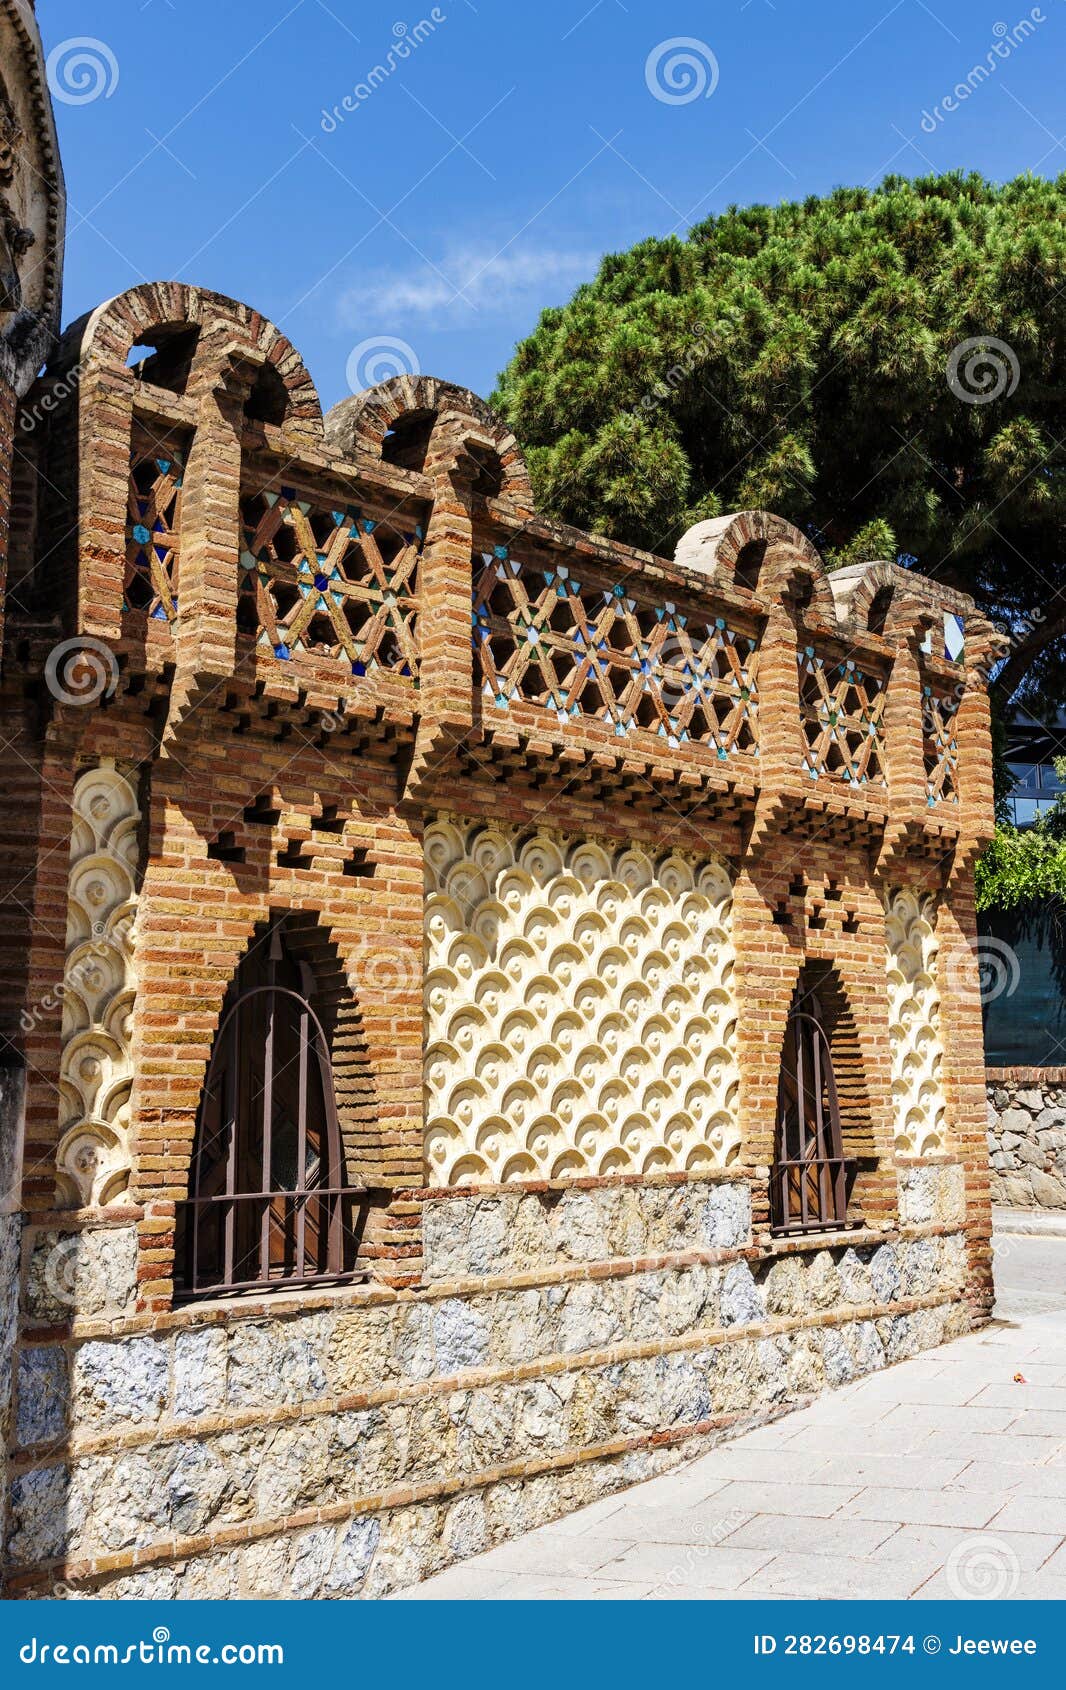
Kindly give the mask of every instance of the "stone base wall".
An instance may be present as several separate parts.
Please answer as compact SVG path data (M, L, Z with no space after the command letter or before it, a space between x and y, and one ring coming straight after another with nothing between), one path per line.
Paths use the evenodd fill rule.
M17 1211L17 1169L21 1148L24 1087L22 1069L0 1064L0 1541L6 1540L9 1491L8 1448L12 1428L14 1365L18 1326L22 1221ZM3 1576L0 1560L0 1585Z
M991 1192L993 1205L1033 1209L1066 1209L1066 1068L1056 1069L1005 1069L988 1071L989 1129L988 1137L991 1166Z
M14 1349L17 1330L19 1247L21 1223L17 1215L0 1213L0 1532L6 1540L9 1488L7 1449L11 1423ZM0 1570L0 1588L4 1581Z
M814 1394L954 1337L972 1326L962 1165L941 1161L901 1168L898 1225L817 1240L776 1242L752 1225L752 1185L730 1174L425 1194L427 1277L417 1291L366 1286L146 1314L131 1313L123 1261L133 1262L133 1217L74 1233L55 1216L29 1226L13 1444L9 1551L14 1594L131 1598L273 1596L344 1598L379 1595L701 1452L715 1441L808 1400Z

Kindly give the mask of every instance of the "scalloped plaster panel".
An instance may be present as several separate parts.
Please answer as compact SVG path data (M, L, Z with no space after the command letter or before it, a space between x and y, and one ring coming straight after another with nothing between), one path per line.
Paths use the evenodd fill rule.
M534 836L444 816L426 828L426 898L426 1153L429 1182L439 1185L724 1167L738 1154L736 1030L731 881L721 864L676 853L652 857L639 849L541 831Z
M109 763L85 771L75 784L68 894L67 952L64 973L60 1091L59 1199L66 1206L96 1205L114 1201L127 1189L130 1174L129 1101L133 1072L129 1023L135 994L134 933L139 806L132 785Z

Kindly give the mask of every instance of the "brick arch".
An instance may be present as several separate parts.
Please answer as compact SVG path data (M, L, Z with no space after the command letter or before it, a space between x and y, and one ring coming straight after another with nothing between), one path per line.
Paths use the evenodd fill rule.
M326 440L348 455L367 454L379 461L385 454L387 438L406 417L427 419L426 456L433 456L434 437L446 418L469 422L494 458L499 472L499 496L524 515L534 511L533 493L525 460L515 436L483 400L469 390L429 376L400 375L333 406L325 421Z
M790 596L798 581L809 587L809 608L816 614L836 623L837 611L824 560L804 534L785 520L761 509L728 514L696 524L681 537L674 556L677 563L707 576L713 588L746 588L762 598Z
M923 604L911 590L906 571L896 564L881 560L836 572L831 578L840 618L857 637L864 637L870 631L880 632L885 639L896 642L923 636L932 618L931 607Z
M785 1061L785 1041L789 1036L793 1012L815 1013L824 1034L833 1071L840 1136L839 1151L848 1164L844 1177L844 1207L848 1222L877 1220L894 1211L893 1177L890 1162L891 1151L878 1128L874 1094L873 1050L868 1047L870 1028L848 982L845 969L830 956L807 955L797 959L791 998L780 1030L780 1059L782 1073ZM772 1166L775 1170L782 1151L780 1135L781 1079L776 1097Z
M326 1113L321 1142L326 1177L317 1183L350 1188L342 1216L339 1205L334 1219L347 1231L347 1240L330 1272L354 1272L366 1215L366 1181L360 1159L366 1148L366 1135L379 1119L380 1106L358 1002L334 939L316 911L273 904L252 929L229 978L211 1042L211 1054L201 1078L189 1170L188 1197L205 1195L195 1189L206 1127L208 1091L215 1061L223 1046L240 995L252 989L253 997L274 990L267 964L275 942L281 941L292 978L282 980L282 992L297 991L309 1007L320 1039L315 1046L326 1059L320 1072ZM192 1208L179 1210L175 1241L186 1268L192 1265L178 1240L190 1247ZM255 1056L251 1054L239 1065L238 1091L255 1076ZM315 1081L306 1070L299 1087L313 1095ZM282 1192L290 1187L271 1172L270 1187ZM296 1079L298 1066L290 1061L274 1075L285 1073ZM315 1070L316 1057L309 1047L305 1069ZM249 1126L248 1154L259 1134ZM292 1102L293 1123L303 1107ZM237 1189L249 1189L239 1175ZM252 1092L255 1115L259 1107ZM186 1281L183 1294L192 1289Z
M325 914L273 901L246 925L245 935L227 955L226 966L202 983L198 1005L201 1015L199 1037L186 1048L194 1069L186 1077L195 1091L195 1102L190 1095L189 1120L198 1118L203 1088L228 995L242 965L256 945L264 942L274 924L284 919L287 946L297 960L308 963L314 979L314 1003L326 1037L336 1088L336 1101L345 1156L350 1172L364 1184L373 1185L384 1155L379 1141L381 1106L359 995L359 983L345 966L338 937ZM190 1140L182 1169L172 1167L165 1182L175 1195L186 1195L192 1148ZM155 1181L143 1168L137 1181L146 1197ZM210 930L206 924L203 932L193 937L193 955ZM142 1034L141 1055L150 1054L151 1040Z
M140 285L102 304L66 330L48 373L56 377L78 366L84 379L99 370L125 371L131 348L159 337L198 331L187 384L212 388L222 380L228 355L234 345L262 355L277 374L289 398L283 425L287 431L318 440L322 435L322 408L317 392L300 355L277 327L250 307L220 294L186 284L161 282Z

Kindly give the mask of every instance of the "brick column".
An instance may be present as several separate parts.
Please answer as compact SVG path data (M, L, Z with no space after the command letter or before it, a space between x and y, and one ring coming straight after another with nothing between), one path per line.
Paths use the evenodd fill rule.
M760 645L759 666L759 792L750 843L753 853L763 848L788 809L802 803L803 759L804 747L799 708L798 655L799 637L795 613L787 595L774 600Z
M995 816L990 702L986 688L986 669L979 656L977 665L967 665L965 689L956 716L960 822L961 828L958 858L966 857L971 863L983 845L992 837L995 827Z
M471 443L492 450L492 438L478 431L468 416L443 412L434 429L425 468L433 484L433 505L423 552L421 597L420 721L415 753L407 778L405 798L415 799L424 780L448 753L449 746L466 735L472 724L473 663L471 642L472 518L472 486L479 467L467 449Z
M971 865L965 861L951 876L946 896L940 902L937 925L939 943L938 974L941 1037L944 1051L942 1075L951 1145L963 1159L965 1167L967 1248L971 1275L971 1292L979 1315L989 1312L993 1299L989 1164L981 993L978 965L976 911Z
M121 638L130 453L135 380L130 368L93 367L84 374L76 403L80 417L91 425L91 450L81 441L78 481L78 554L76 631L112 644Z
M218 349L201 345L202 368L211 372L212 386L200 395L196 429L183 480L180 582L180 614L175 625L176 670L165 739L172 740L212 682L232 676L236 662L236 613L239 583L240 519L243 410L256 377L267 356L257 349L230 342Z
M920 659L921 641L934 618L922 612L898 645L886 691L884 730L890 811L877 863L877 875L886 886L901 878L906 881L908 844L916 829L923 830L928 814L924 749L924 698Z

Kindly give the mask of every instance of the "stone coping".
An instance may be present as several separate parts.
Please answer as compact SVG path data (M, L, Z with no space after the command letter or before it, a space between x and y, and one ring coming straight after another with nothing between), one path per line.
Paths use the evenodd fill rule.
M985 1072L988 1083L999 1084L1059 1085L1066 1084L1066 1067L988 1067Z
M624 1277L645 1272L699 1266L727 1265L739 1261L755 1263L806 1250L811 1251L868 1247L964 1234L965 1221L947 1222L931 1222L881 1231L873 1228L816 1235L800 1240L759 1241L741 1246L689 1250L638 1257L569 1262L484 1278L473 1276L437 1281L398 1290L375 1283L349 1284L318 1291L307 1290L261 1296L253 1294L248 1302L230 1297L188 1304L169 1311L29 1327L22 1333L22 1344L38 1346L232 1325L251 1320L293 1320L313 1312L340 1309L408 1305L572 1283Z
M1055 1210L1025 1209L997 1206L993 1210L993 1238L1009 1236L1039 1236L1066 1239L1066 1209Z

